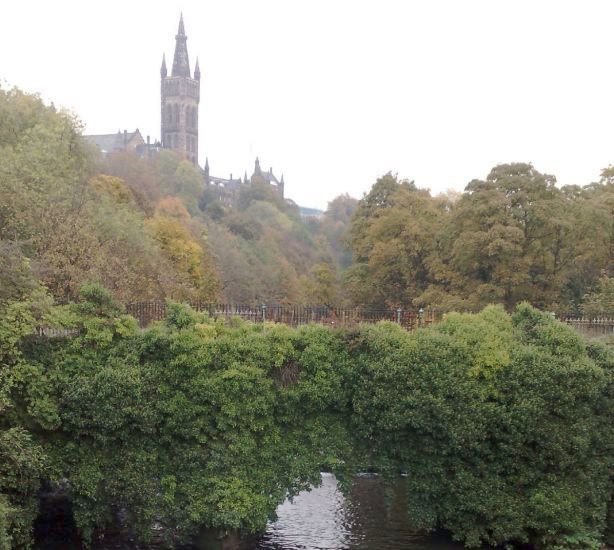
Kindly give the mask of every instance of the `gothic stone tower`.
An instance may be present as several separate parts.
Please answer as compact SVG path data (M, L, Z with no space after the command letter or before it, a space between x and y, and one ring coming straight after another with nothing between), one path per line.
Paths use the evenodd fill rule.
M161 70L161 137L163 147L174 150L196 165L198 164L198 109L200 94L200 71L197 57L193 79L191 76L183 18L181 14L177 36L171 76L167 76L166 62L164 55Z

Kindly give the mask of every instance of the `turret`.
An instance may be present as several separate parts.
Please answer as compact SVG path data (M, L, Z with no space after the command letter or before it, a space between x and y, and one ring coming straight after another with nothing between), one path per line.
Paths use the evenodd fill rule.
M196 61L194 75L194 79L198 81L200 81L201 77L201 73L200 70L198 57L197 56Z
M165 54L163 54L163 58L160 72L161 76L161 78L166 78L167 76L167 69L166 65Z

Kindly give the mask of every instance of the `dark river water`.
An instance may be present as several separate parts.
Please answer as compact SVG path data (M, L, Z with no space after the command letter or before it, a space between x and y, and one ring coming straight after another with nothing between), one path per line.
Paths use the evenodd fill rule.
M337 488L336 479L330 474L323 474L322 485L312 491L301 493L291 502L286 502L277 509L278 520L270 525L263 539L254 547L258 550L333 550L337 549L386 550L406 549L411 550L434 549L447 550L463 548L444 537L418 535L409 525L404 506L404 494L400 483L386 500L382 482L376 477L357 477L354 481L351 495L347 500Z
M336 480L332 474L323 474L321 486L310 491L302 492L293 499L280 505L277 511L278 519L269 524L267 531L260 540L241 546L241 550L394 550L398 549L415 550L431 549L448 550L463 548L445 536L417 534L410 526L406 513L403 484L399 483L386 497L382 481L376 477L355 477L350 495L346 499L338 489ZM66 531L63 518L59 515L38 531L37 550L75 550L82 547L77 540ZM97 550L124 550L140 548L126 541L110 540L100 541L92 547Z

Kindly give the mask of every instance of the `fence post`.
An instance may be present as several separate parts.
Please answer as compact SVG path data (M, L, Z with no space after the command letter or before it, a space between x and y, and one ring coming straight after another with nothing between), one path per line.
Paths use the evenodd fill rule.
M399 325L401 324L402 308L398 307L396 311L397 315L397 322Z
M424 326L424 308L420 307L419 312L418 322L418 326L419 328Z
M267 307L266 304L262 304L261 306L262 322L264 323L266 320L266 311Z

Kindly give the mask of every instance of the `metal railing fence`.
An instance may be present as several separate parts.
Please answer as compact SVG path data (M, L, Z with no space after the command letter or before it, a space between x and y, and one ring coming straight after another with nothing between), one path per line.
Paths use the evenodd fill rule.
M339 308L323 306L273 305L264 304L260 305L222 304L196 302L188 304L195 310L201 312L207 312L213 319L238 317L253 322L271 322L297 326L314 323L332 326L350 326L362 323L376 323L383 320L388 320L399 324L409 330L428 325L438 321L441 316L433 309L407 309ZM166 313L166 303L157 302L137 302L126 305L126 312L137 319L141 327L147 327L150 323L163 319Z

